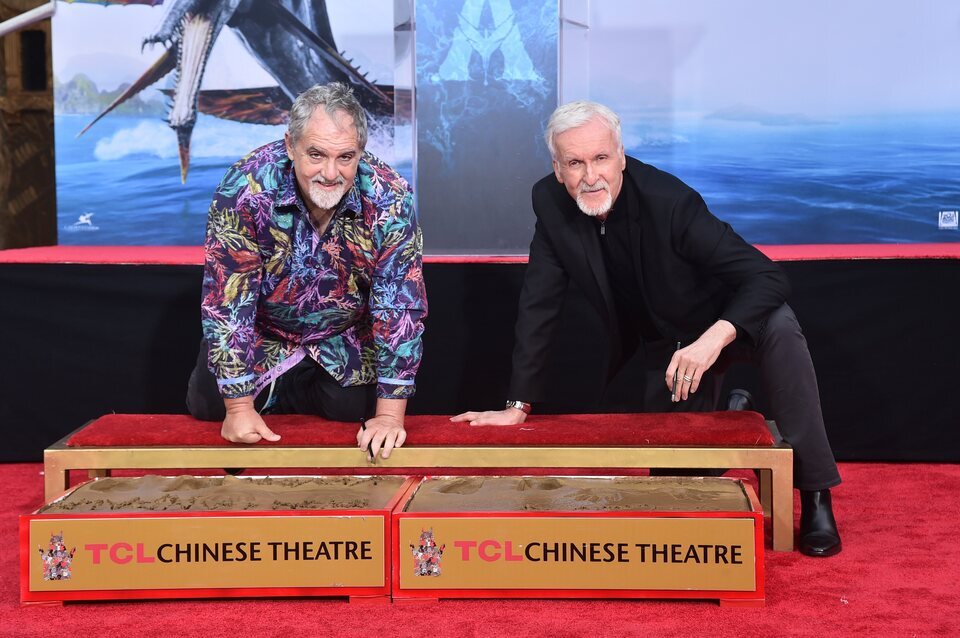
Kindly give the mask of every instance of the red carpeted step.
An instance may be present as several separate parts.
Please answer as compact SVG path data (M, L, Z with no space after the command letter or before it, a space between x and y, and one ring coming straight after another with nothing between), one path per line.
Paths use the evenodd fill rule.
M694 446L726 446L769 447L775 443L763 417L759 413L744 411L700 413L564 415L534 415L522 424L514 426L475 426L450 422L448 416L408 416L405 421L409 445L422 446ZM68 447L215 446L233 445L220 438L220 423L198 421L186 415L109 414L94 421L69 438ZM256 445L310 446L354 446L358 424L327 421L318 417L291 415L270 415L265 417L266 424L283 438L277 443L262 441Z

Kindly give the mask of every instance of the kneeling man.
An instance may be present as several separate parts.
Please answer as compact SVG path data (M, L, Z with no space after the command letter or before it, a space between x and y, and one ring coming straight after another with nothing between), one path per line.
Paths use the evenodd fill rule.
M537 220L519 305L509 400L504 411L463 413L452 420L479 424L514 424L524 422L532 403L544 399L545 366L569 281L578 284L606 325L610 377L640 347L648 369L656 371L657 383L647 383L644 406L647 411L717 410L723 370L735 359L758 364L777 425L795 452L795 483L801 492L801 551L812 556L830 556L841 550L829 489L841 481L825 432L815 373L801 328L786 301L790 286L780 268L710 213L700 195L678 179L624 154L619 117L608 108L593 102L575 102L559 107L549 121L545 135L555 171L533 187L533 203Z
M214 196L208 218L201 313L204 341L188 386L187 407L196 418L222 421L222 436L230 441L249 443L280 438L263 422L259 412L316 414L332 420L365 422L357 432L358 447L386 457L405 441L404 416L421 357L421 338L427 306L422 276L422 238L409 185L394 170L364 150L368 128L364 110L346 84L316 85L298 96L293 105L285 138L257 149L230 167Z

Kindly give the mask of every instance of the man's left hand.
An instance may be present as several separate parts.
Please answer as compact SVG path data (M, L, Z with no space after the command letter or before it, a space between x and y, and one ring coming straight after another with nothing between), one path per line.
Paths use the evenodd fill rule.
M393 449L402 446L406 438L406 434L402 420L392 415L379 414L365 422L365 429L361 428L357 434L358 447L366 451L369 445L372 462L379 452L383 459L388 459Z
M666 371L665 380L667 386L674 398L674 402L688 399L690 395L696 392L705 373L716 361L724 347L736 339L736 328L727 320L719 320L690 345L675 352ZM677 387L674 388L674 373L677 377Z

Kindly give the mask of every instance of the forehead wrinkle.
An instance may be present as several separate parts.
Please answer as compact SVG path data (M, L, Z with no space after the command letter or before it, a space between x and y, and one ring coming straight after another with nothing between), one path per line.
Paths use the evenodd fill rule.
M307 152L315 151L323 154L339 156L348 153L358 153L359 151L356 142L339 146L335 144L330 145L321 141L316 143L312 143L308 142L305 147L304 151Z
M565 131L557 136L556 145L559 156L565 159L583 159L576 156L591 155L595 156L603 154L610 155L616 153L619 149L614 132L601 122L594 119L580 126Z
M360 152L357 128L352 119L346 113L339 111L332 115L321 108L317 108L307 122L299 141L304 144L307 151L312 149L337 155L347 152Z

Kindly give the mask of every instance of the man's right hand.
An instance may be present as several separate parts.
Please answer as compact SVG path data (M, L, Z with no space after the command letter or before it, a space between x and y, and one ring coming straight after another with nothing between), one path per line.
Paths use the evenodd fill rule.
M498 411L488 411L478 412L474 411L466 412L450 418L451 422L461 422L468 421L470 425L515 425L523 423L527 416L522 410L515 408L508 408Z
M226 415L222 425L221 434L224 439L232 442L253 444L263 439L270 441L278 441L281 437L270 430L254 407L253 397L243 397L235 399L224 399Z

